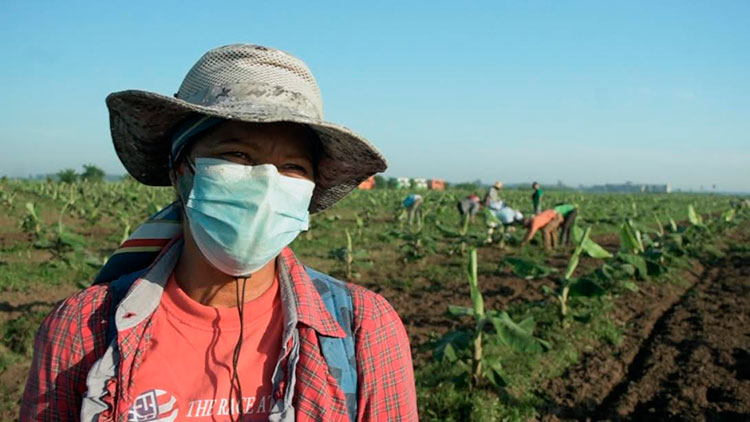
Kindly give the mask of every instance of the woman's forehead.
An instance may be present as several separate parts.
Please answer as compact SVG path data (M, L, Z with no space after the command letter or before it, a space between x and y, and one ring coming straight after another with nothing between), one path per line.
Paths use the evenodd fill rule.
M262 123L253 123L233 121L228 121L219 125L214 129L198 137L195 141L195 148L203 151L230 146L259 151L275 151L290 154L314 157L317 146L315 136L309 128L304 125L286 122Z

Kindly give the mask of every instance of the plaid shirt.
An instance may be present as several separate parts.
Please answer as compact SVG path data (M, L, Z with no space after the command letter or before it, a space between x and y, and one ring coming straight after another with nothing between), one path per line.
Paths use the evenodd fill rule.
M94 285L63 301L44 320L35 340L35 352L21 406L20 421L80 421L82 399L87 393L87 374L107 349L105 342L110 307L106 285ZM354 310L354 331L358 378L358 421L418 421L412 363L408 338L399 316L384 298L360 286L349 284ZM293 402L297 421L349 421L345 397L329 370L319 347L318 335L341 337L344 333L334 317L328 312L307 273L288 247L279 256L279 261L291 280L288 293L296 306L299 338L299 360L296 367ZM102 399L109 409L98 416L98 422L127 420L127 411L132 405L136 388L131 383L150 341L152 317L147 317L133 327L120 331L117 338L119 355L118 376L108 379L105 385L107 393ZM285 376L273 397L279 400L288 380ZM289 353L282 352L281 360L287 359ZM292 350L291 343L284 350Z

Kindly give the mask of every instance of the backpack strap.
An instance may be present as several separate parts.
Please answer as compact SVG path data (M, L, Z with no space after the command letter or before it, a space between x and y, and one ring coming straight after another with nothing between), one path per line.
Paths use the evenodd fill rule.
M305 267L308 274L325 305L327 310L333 315L346 334L346 338L340 338L318 335L321 350L331 373L345 394L348 413L351 422L356 421L357 411L357 374L353 328L353 306L351 292L345 283L320 272Z

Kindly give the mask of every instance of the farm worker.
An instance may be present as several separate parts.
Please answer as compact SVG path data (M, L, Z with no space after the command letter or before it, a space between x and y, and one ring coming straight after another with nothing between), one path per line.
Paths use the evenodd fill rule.
M499 192L503 186L502 182L496 181L487 191L483 201L484 205L491 209L496 210L501 209L504 205L503 201L499 197Z
M402 204L408 210L409 216L409 224L412 224L416 214L419 212L420 207L423 203L423 199L421 195L417 194L411 194L405 198Z
M523 222L523 214L517 210L514 209L508 206L503 207L495 212L496 217L505 225L511 225L519 222Z
M557 240L556 231L564 219L558 212L553 209L549 209L544 211L525 221L525 226L529 229L521 243L522 246L528 243L541 228L544 240L544 246L546 250L549 250L557 245Z
M535 181L532 184L533 193L532 193L531 197L533 205L533 212L535 215L540 213L541 209L541 204L543 193L539 183Z
M471 194L457 203L457 207L462 219L469 217L471 223L473 223L481 207L480 203L480 199L477 195Z
M565 245L568 245L570 242L570 236L572 228L575 223L575 220L577 216L578 210L575 205L571 204L562 203L557 205L553 209L561 215L564 219L561 229L560 236L560 242Z
M113 93L107 98L113 142L119 158L132 176L146 185L173 186L178 200L138 229L105 266L94 285L63 301L43 322L35 341L35 353L21 407L20 421L188 421L228 420L310 421L417 421L417 408L409 341L399 316L384 298L364 288L340 282L303 266L287 245L308 226L308 215L330 207L373 174L387 169L385 159L368 141L346 128L323 120L321 97L313 76L303 61L279 50L238 43L209 51L190 69L175 97L135 90Z
M523 215L518 211L508 206L504 206L498 210L494 210L490 208L486 208L486 212L492 214L503 226L508 228L508 232L505 237L509 237L511 232L515 231L515 227L512 226L516 223L523 222ZM487 219L488 235L486 243L491 243L493 239L492 238L494 231L499 225L497 222L491 219Z

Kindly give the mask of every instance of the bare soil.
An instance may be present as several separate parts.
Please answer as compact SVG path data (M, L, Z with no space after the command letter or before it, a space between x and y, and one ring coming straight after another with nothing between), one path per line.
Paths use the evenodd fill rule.
M397 267L390 270L379 267L377 277L363 277L364 282L356 281L360 284L384 296L392 305L402 319L410 338L415 365L419 365L430 356L422 346L432 338L466 325L466 321L462 321L447 315L448 305L471 306L469 285L463 270L457 272L461 275L454 280L441 279L439 283L426 277L416 276L409 287L403 287L384 284L383 279L399 278L401 269ZM478 248L478 262L489 264L478 272L479 282L486 309L503 310L514 304L543 301L550 298L542 292L542 286L555 287L561 274L567 266L571 248L561 247L547 257L546 264L558 271L547 277L529 280L516 276L510 270L499 266L505 253L498 247ZM458 266L455 259L449 260L445 255L437 254L428 258L421 265L426 266ZM585 256L581 260L575 274L580 275L591 271L601 265L601 261ZM619 238L608 234L596 237L595 241L613 253L619 247ZM399 260L395 256L378 262L391 262ZM469 258L460 257L461 263ZM486 269L496 265L495 269Z
M750 252L746 249L750 241L750 228L743 227L733 233L727 241L729 255L705 269L697 265L683 276L684 283L648 286L639 293L620 298L612 316L626 325L625 340L618 346L601 347L585 356L562 377L548 382L544 390L551 404L545 411L542 420L635 421L750 421Z
M57 304L60 300L75 293L79 288L70 284L62 284L60 285L35 285L24 291L10 291L2 292L0 296L0 323L20 317L24 314L35 311L42 312L47 312ZM29 372L30 360L23 360L0 371L0 399L5 406L0 407L0 421L17 421L18 413L18 406L6 407L8 403L18 403Z

